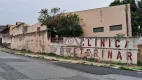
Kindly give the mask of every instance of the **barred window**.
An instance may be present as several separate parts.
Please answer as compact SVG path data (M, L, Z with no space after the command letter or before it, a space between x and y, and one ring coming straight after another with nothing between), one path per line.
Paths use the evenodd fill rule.
M122 25L112 25L114 26L110 26L110 31L121 30L122 30Z
M96 27L98 28L93 28L93 32L104 32L104 27Z
M27 27L23 27L23 31L24 33L27 32Z
M37 27L37 31L40 31L40 27Z

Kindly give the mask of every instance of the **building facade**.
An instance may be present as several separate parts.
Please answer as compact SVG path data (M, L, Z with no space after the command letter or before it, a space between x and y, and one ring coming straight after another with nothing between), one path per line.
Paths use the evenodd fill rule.
M126 4L128 5L124 5L108 7L103 8L93 9L81 11L72 12L72 14L78 14L82 20L81 19L81 24L84 31L83 37L115 37L117 33L118 34L120 33L125 34L125 37L131 37L132 35L131 22L130 5L131 4Z
M1 32L9 26L6 25L0 25L0 38L2 38L3 33Z
M2 42L3 30L4 30L9 26L5 25L0 25L0 44L2 44Z
M22 22L16 22L16 26L12 26L11 28L11 32L10 32L12 36L18 35L22 34L26 32L28 27L30 26Z

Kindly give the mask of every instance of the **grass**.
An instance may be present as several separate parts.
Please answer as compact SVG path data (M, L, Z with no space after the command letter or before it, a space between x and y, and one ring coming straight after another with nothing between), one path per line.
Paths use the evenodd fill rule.
M81 60L79 58L68 56L59 56L57 55L54 57L58 58L71 60Z
M83 61L84 62L80 62L80 64L84 64L85 66L85 62Z
M114 65L112 64L110 64L109 67L114 67Z
M142 68L137 69L140 70L142 70Z
M120 69L125 70L134 71L134 69L129 68L121 66Z
M40 59L44 59L44 56L39 56Z
M123 65L123 63L121 62L114 62L111 64L119 65Z

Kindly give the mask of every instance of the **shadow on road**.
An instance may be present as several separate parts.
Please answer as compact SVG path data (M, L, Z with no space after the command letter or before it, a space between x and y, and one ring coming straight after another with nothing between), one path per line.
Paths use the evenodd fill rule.
M117 69L106 68L102 67L92 66L82 64L78 64L66 63L57 62L53 64L56 64L54 65L61 66L67 68L68 68L80 71L93 74L97 75L101 75L116 74L128 76L137 77L142 78L142 74L140 74L135 71L128 71Z

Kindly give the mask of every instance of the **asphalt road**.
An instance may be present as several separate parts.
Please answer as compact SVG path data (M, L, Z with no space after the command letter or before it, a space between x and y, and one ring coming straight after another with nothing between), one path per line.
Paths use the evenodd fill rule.
M41 59L38 59L26 57L14 55L2 52L0 52L0 80L142 80L142 74L140 71L139 73L135 71L127 71L115 69L106 68L90 66L85 65L81 64L71 64L58 62Z

